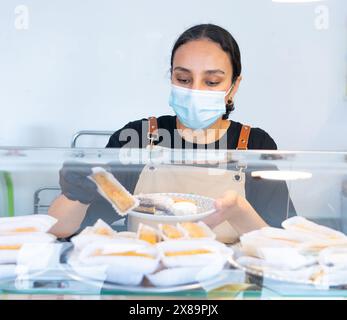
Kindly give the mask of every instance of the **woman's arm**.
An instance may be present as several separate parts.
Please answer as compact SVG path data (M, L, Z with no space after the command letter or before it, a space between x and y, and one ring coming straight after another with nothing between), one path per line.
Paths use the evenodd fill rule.
M240 236L245 233L268 226L264 220L260 216L246 199L235 192L231 190L225 193L223 197L215 201L216 212L205 219L204 222L212 228L213 228L225 221L228 221L238 233Z
M80 201L75 201L69 200L65 195L61 195L53 202L49 209L48 214L53 217L57 219L58 221L52 228L49 232L55 235L59 238L65 238L69 237L78 231L81 224L85 217L89 205L78 202Z
M49 215L55 217L58 221L53 227L50 232L60 238L68 237L74 234L79 228L86 215L87 210L89 206L95 199L97 195L97 188L94 182L93 182L87 178L92 172L92 165L84 163L74 162L65 162L59 173L59 182L62 193L51 205L48 211Z

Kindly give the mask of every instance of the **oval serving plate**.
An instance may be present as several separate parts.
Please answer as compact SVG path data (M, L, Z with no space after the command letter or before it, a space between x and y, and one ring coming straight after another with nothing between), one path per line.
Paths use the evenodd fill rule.
M91 285L98 287L101 287L106 290L119 291L125 292L144 293L170 293L175 292L192 290L197 289L201 287L201 283L196 283L184 285L168 287L155 287L145 283L144 282L138 286L129 286L121 285L114 283L106 281L94 280L95 279L85 277L79 274L75 271L69 265L65 265L64 269L68 276L77 281L80 281L85 283Z
M271 269L269 272L264 272L260 270L246 267L237 262L237 258L241 257L243 255L239 249L237 250L234 249L234 252L228 257L228 261L231 266L235 268L243 271L248 274L256 277L260 279L267 279L276 281L280 282L284 282L293 284L297 284L315 286L319 286L322 284L321 283L311 280L301 280L294 277L289 277L281 276L277 274L273 273L271 273Z
M171 222L196 221L197 221L205 218L215 212L214 203L215 199L203 196L191 194L173 193L154 193L158 195L195 201L197 205L198 209L198 213L192 215L180 216L169 215L161 214L155 214L155 215L133 211L129 211L128 215L136 217L142 219L154 221ZM154 195L154 194L147 194L150 195Z

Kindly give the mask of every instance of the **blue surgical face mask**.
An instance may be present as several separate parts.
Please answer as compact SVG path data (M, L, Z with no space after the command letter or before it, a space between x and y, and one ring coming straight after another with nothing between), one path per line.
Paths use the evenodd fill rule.
M232 86L228 91L194 90L174 85L172 85L169 103L173 109L181 123L186 127L193 129L204 129L210 126L220 118L226 111L225 97L231 92Z

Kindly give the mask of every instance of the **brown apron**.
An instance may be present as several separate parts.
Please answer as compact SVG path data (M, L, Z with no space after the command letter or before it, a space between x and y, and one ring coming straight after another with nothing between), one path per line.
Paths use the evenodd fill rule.
M146 165L141 173L135 189L134 194L145 193L165 193L169 192L195 194L210 197L215 199L223 196L224 192L228 190L233 190L243 197L245 197L245 174L242 170L236 171L189 166L175 165L152 165ZM217 240L227 243L235 242L240 237L228 221L225 221L213 229L217 236ZM243 126L239 138L237 150L246 150L250 131L250 126ZM158 138L157 133L158 128L156 118L149 118L149 127L148 138L150 142L150 146L153 147L153 141Z

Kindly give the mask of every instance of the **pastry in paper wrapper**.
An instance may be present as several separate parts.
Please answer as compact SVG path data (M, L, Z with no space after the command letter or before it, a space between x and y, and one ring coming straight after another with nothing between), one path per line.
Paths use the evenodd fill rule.
M207 280L215 276L222 271L227 260L227 256L231 254L232 250L223 244L213 240L177 240L175 241L168 241L157 244L157 247L160 253L162 263L165 268L146 276L151 283L156 286L174 286L198 282Z
M170 224L160 224L158 225L160 232L161 236L165 241L176 240L181 240L187 237L185 230L182 230L179 226L178 224L174 225Z
M143 241L119 238L110 243L110 242L91 244L85 247L79 254L75 254L69 261L69 264L73 266L76 271L84 267L93 267L89 270L92 275L93 272L93 268L104 268L107 280L110 281L121 284L127 284L138 285L142 280L144 275L155 271L159 264L159 257L156 248ZM84 271L88 270L85 268Z
M180 202L175 202L172 207L172 211L175 216L180 216L193 215L198 213L198 209L197 205L189 201L178 201Z
M263 258L262 254L260 250L262 248L287 248L289 247L294 248L298 247L299 243L297 242L285 240L274 239L263 236L258 230L245 234L239 238L241 243L243 253L247 255L256 257Z
M228 249L224 244L213 240L179 240L175 241L167 241L158 243L157 246L163 265L168 268L179 267L188 267L205 266L221 258L226 260Z
M346 247L347 245L347 240L340 239L320 240L319 239L315 241L310 241L301 243L298 247L300 251L308 254L312 254L316 255L320 253L322 250L333 247Z
M182 222L178 224L178 228L179 228L186 234L187 238L194 239L210 239L212 240L216 238L216 234L204 223L200 221L198 222Z
M266 261L267 260L257 258L244 256L237 259L237 262L244 267L250 269L260 272L264 275L271 277L275 276L279 278L291 279L297 281L301 281L305 282L314 280L314 275L318 273L321 269L317 266L309 266L305 268L294 270L286 269L285 267L279 268L278 265L274 265Z
M332 229L315 223L306 219L305 217L296 216L286 220L282 223L282 227L287 230L292 230L297 231L308 234L312 234L316 239L320 238L334 240L347 240L347 236L341 232Z
M123 231L121 232L117 232L117 238L136 239L137 239L137 233L128 231Z
M98 191L104 198L110 202L112 206L121 216L125 216L129 211L139 206L139 201L125 189L119 181L110 173L100 167L93 167L92 170L92 175L88 177L97 184Z
M99 219L92 227L87 227L79 234L71 239L71 241L74 245L76 249L81 249L87 245L92 243L101 242L105 242L114 240L117 236L117 232L113 230L110 226L103 221L104 220Z
M347 271L347 246L345 247L338 247L328 248L321 251L318 258L320 265L324 266L328 269L333 270L331 269L338 270L343 270Z
M0 264L17 263L17 258L21 248L24 244L35 243L50 243L55 241L56 237L50 234L38 232L34 232L36 233L20 234L16 235L12 234L13 235L0 236Z
M143 208L148 208L144 211L153 212L151 213L156 214L157 209L158 210L168 214L173 214L172 207L174 205L174 201L171 197L158 194L141 194L143 193L136 195L136 197L139 201L139 205Z
M283 229L269 227L247 233L240 238L242 256L237 258L237 263L248 269L260 272L264 275L270 277L276 277L285 281L304 281L317 285L330 286L347 284L347 236L340 232L330 228L317 224L302 217L297 216L289 219L282 223Z
M48 232L57 221L58 220L48 215L30 215L26 216L10 217L0 218L0 236L8 234L15 234L39 232L43 233Z
M293 244L300 243L305 241L309 241L316 240L317 238L315 234L307 233L300 232L299 230L288 230L279 228L269 227L265 227L261 229L253 232L268 238L292 242Z
M146 275L146 278L155 286L163 287L174 286L193 283L200 282L207 280L214 277L220 273L223 269L225 264L225 260L221 257L215 261L204 266L192 267L180 267L164 269L159 271L152 274Z
M137 234L137 238L140 240L148 242L148 243L153 245L159 242L161 239L160 233L155 229L154 228L144 224L140 223L138 229Z

